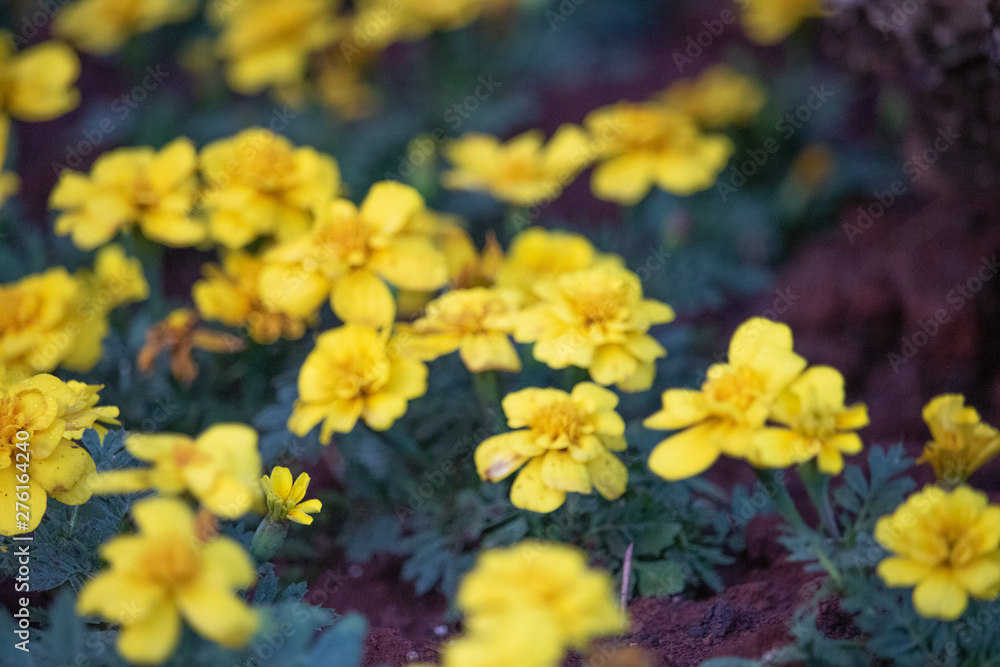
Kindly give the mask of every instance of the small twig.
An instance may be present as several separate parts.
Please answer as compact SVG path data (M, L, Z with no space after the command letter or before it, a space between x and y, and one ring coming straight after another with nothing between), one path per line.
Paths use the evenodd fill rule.
M630 543L625 553L624 558L621 597L621 607L623 615L626 611L627 605L627 600L630 581L631 568L634 543Z

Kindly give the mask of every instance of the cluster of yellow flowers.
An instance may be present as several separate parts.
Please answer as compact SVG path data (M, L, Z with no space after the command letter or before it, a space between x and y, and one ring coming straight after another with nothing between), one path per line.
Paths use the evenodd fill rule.
M443 646L441 653L441 667L467 667L471 665L486 667L557 667L568 650L585 650L593 638L619 633L626 628L626 615L614 603L611 579L606 573L588 569L584 554L579 549L556 543L527 541L510 548L486 551L479 556L476 566L462 581L457 596L457 606L465 612L465 635Z
M596 197L624 205L635 205L655 186L676 194L689 195L711 186L735 149L730 139L712 130L750 121L764 105L764 93L757 83L721 64L706 70L698 80L679 80L665 91L644 103L623 102L594 110L584 120L583 126L562 125L547 143L541 133L535 129L504 143L491 136L473 133L447 144L445 154L455 167L441 177L446 188L485 192L497 199L524 207L554 200L582 171L595 164L590 188Z
M55 35L71 43L81 51L102 55L111 53L118 49L132 36L147 32L166 24L184 21L194 15L198 5L197 0L75 0L56 13L53 29Z

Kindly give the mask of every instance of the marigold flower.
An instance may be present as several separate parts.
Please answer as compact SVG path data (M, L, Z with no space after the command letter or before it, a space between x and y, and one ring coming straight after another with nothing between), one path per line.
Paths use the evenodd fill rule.
M99 422L117 424L118 409L111 406L95 407L101 385L68 384L51 375L41 374L15 381L0 366L0 510L0 534L13 535L30 532L37 528L46 510L48 496L68 505L79 505L90 499L92 493L85 479L97 469L88 451L76 442L87 428L95 427Z
M535 130L528 131L503 144L493 136L471 133L449 143L444 148L445 155L455 165L454 169L443 174L442 181L445 187L450 189L486 192L497 199L522 206L527 206L556 199L570 182L591 163L590 140L586 133L577 126L567 124L560 127L546 145L542 132Z
M269 517L276 521L290 520L303 525L310 525L314 521L312 515L321 511L322 507L321 501L317 499L304 500L310 481L310 476L302 472L293 483L291 473L288 468L278 466L273 468L271 475L262 477L260 483L264 491L267 504Z
M196 189L196 154L193 144L187 138L178 138L159 151L146 147L118 149L101 155L95 162L89 175L69 170L63 171L50 199L50 207L63 210L56 221L55 232L60 235L70 235L77 248L90 250L108 242L120 231L136 226L150 239L174 247L192 246L202 241L206 234L204 226L190 217Z
M349 324L326 332L317 337L316 346L303 363L298 380L299 397L288 423L289 430L302 437L322 421L320 440L325 444L329 443L333 433L350 433L360 417L372 430L383 431L389 429L397 419L405 414L408 401L425 394L427 389L427 368L422 362L397 353L401 346L388 339L388 333L357 325Z
M408 232L405 228L414 216L424 209L424 201L414 188L395 182L386 181L374 184L359 208L347 200L338 199L319 211L318 219L309 235L280 245L265 255L266 264L260 275L260 288L268 306L305 318L316 312L324 300L329 298L334 311L342 321L381 328L395 319L396 306L386 282L406 290L429 291L440 288L447 281L446 264L443 256L425 235Z
M792 332L786 325L758 317L749 319L738 327L730 342L728 363L712 364L700 391L689 389L669 389L662 394L663 408L644 420L643 425L651 429L680 431L658 444L651 453L648 463L651 470L667 480L679 480L694 476L709 468L722 453L739 458L748 457L753 436L764 425L778 396L805 368L806 361L792 351Z
M72 43L80 50L96 54L108 54L118 49L132 36L147 32L166 24L184 21L192 16L197 8L197 0L77 0L59 10L55 17L54 34Z
M340 50L326 51L327 57L320 58L316 80L317 93L321 102L330 109L343 121L354 121L369 118L380 108L380 95L376 88L366 82L362 76L362 65L364 60L361 56L346 58L343 49L353 50L354 46L345 40Z
M132 662L143 664L161 664L171 656L181 637L181 617L201 636L229 648L240 648L247 644L259 625L258 615L234 592L251 586L256 578L254 566L243 548L235 541L226 537L203 539L197 534L194 515L182 501L166 498L156 498L137 502L131 509L139 534L115 537L101 547L101 555L110 567L85 584L77 601L77 612L82 615L93 614L123 626L116 645L122 656Z
M808 369L777 397L772 408L771 419L789 428L766 427L755 434L748 457L753 464L762 467L781 468L816 458L819 470L830 475L840 474L844 468L843 454L858 454L862 449L862 441L854 431L867 425L869 421L866 406L860 403L848 407L844 406L844 378L836 369L825 366L816 366Z
M210 233L213 239L230 248L241 248L261 236L274 236L279 240L287 240L307 233L313 222L313 210L337 195L340 189L340 176L338 164L331 156L325 155L310 147L295 148L287 139L263 128L250 128L233 137L219 140L204 147L200 156L202 173L207 184L203 191L203 203L208 215Z
M651 386L655 372L655 359L665 356L666 351L648 332L651 325L673 321L674 313L670 306L652 299L644 299L641 283L634 273L609 262L595 267L564 275L552 281L537 284L534 291L541 301L515 316L514 339L519 342L534 342L533 354L536 359L556 369L572 366L589 369L591 379L602 385L614 384L624 391L643 391Z
M511 330L510 317L519 310L521 295L515 291L479 287L448 292L427 305L425 316L415 321L409 329L418 338L412 345L425 353L425 359L433 359L458 350L465 367L472 372L499 370L516 372L521 370L521 360L508 336Z
M449 31L464 27L475 21L483 11L488 0L357 0L357 15L355 19L356 31L360 31L371 40L371 48L381 49L396 41L414 41L422 39L435 31Z
M480 479L494 482L502 480L527 463L516 478L511 490L511 501L517 507L537 512L551 512L562 505L568 492L588 494L595 489L607 499L614 500L621 496L627 485L627 468L610 452L625 450L624 423L615 410L619 399L614 393L593 383L585 382L576 385L570 393L555 389L530 388L508 394L501 403L510 427L517 430L488 438L476 449L475 460Z
M89 480L93 492L100 495L137 492L153 488L163 495L190 492L209 511L222 518L233 519L241 517L253 508L262 498L259 482L261 462L257 447L258 437L254 429L242 424L214 424L195 439L181 434L136 434L126 438L125 447L135 458L152 464L151 468L121 469L98 473Z
M318 317L305 318L289 314L269 307L261 296L259 286L259 276L264 264L262 257L238 251L231 251L223 255L221 267L216 265L206 265L203 269L205 278L196 282L192 289L192 295L199 312L204 319L222 322L227 325L237 327L246 326L252 339L263 345L271 344L283 337L290 340L299 340L304 334L307 326L317 324Z
M751 41L763 45L772 45L781 42L794 32L805 19L825 17L827 13L819 0L747 0L741 4L741 22L744 32Z
M951 620L959 618L966 609L969 596L981 599L995 599L1000 589L1000 507L988 503L987 496L964 485L950 492L929 485L920 492L913 494L890 515L880 518L876 524L874 535L876 540L893 554L879 563L877 572L889 587L915 587L912 598L918 613L924 617Z
M944 394L934 398L923 408L923 418L932 434L932 440L927 443L918 463L931 463L939 482L951 486L962 483L974 472L1000 452L1000 431L981 421L978 413L974 408L964 405L964 396L957 394Z
M503 251L492 231L487 232L486 243L480 252L466 231L457 225L447 225L440 233L440 246L447 262L448 283L455 288L488 287L495 283L504 261Z
M137 358L137 368L147 374L151 373L156 359L162 351L167 351L171 359L171 372L176 379L188 387L198 375L199 368L192 358L192 352L196 348L208 351L232 353L245 349L246 345L245 341L235 336L198 327L199 317L196 311L188 309L179 309L174 311L166 318L152 327L147 331L145 343Z
M682 79L674 82L658 99L667 106L694 119L702 128L711 129L746 124L754 118L765 103L765 93L761 86L752 79L741 74L724 64L709 67L696 79Z
M0 115L9 115L24 121L47 121L63 115L76 107L81 96L74 85L79 75L80 63L76 53L65 44L49 41L31 47L19 53L14 53L13 48L14 41L8 32L0 32Z
M538 300L533 288L542 282L593 266L600 257L589 240L582 235L558 230L548 230L538 227L531 227L516 235L512 241L505 260L501 264L496 277L497 286L519 289L524 295L528 304Z
M694 119L659 103L640 104L621 102L592 112L585 118L585 125L594 137L598 163L593 172L591 188L595 197L625 205L634 205L644 198L654 185L674 194L685 196L711 187L734 151L732 141L720 134L705 134L699 128Z

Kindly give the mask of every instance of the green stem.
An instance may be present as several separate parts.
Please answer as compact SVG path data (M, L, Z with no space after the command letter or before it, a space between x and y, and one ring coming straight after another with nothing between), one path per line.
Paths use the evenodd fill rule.
M162 276L162 262L163 246L156 243L135 232L132 237L134 241L134 247L137 258L141 261L150 290L149 304L155 317L163 314L165 299Z
M584 382L589 380L589 374L586 369L574 366L569 366L564 371L564 383L566 391L572 391L573 387L580 382Z
M482 407L485 412L496 412L500 407L502 393L499 371L495 370L489 370L472 374L474 389Z
M804 485L815 508L830 535L836 539L840 537L835 515L831 504L829 491L830 477L820 472L814 459L797 466L797 472Z

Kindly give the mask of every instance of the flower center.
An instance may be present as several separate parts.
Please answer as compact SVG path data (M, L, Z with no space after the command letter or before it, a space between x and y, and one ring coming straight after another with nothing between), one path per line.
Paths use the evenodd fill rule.
M716 365L709 370L708 378L703 385L702 390L709 402L728 405L740 412L747 410L755 404L764 393L765 386L763 380L755 370L745 366Z
M354 350L354 355L348 354L340 355L332 360L329 370L333 393L337 398L350 399L362 394L373 393L385 385L388 380L390 363L387 354L374 351Z
M371 246L372 230L366 221L358 215L354 215L335 219L324 226L317 232L316 243L350 267L359 267L367 264Z
M33 322L37 322L40 318L44 304L44 298L40 293L33 291L27 291L14 287L6 289L0 289L0 301L5 305L0 311L0 336L2 336L25 329Z
M168 539L164 538L149 547L142 562L142 570L148 577L161 586L168 588L176 588L181 587L190 582L198 572L199 566L198 554L188 539Z
M158 202L159 196L154 187L151 180L145 171L140 171L134 176L133 185L133 202L138 208L143 209L151 207Z
M575 443L582 434L583 418L575 404L569 400L562 400L542 407L534 413L530 426L532 430L543 434L553 440L565 437Z

